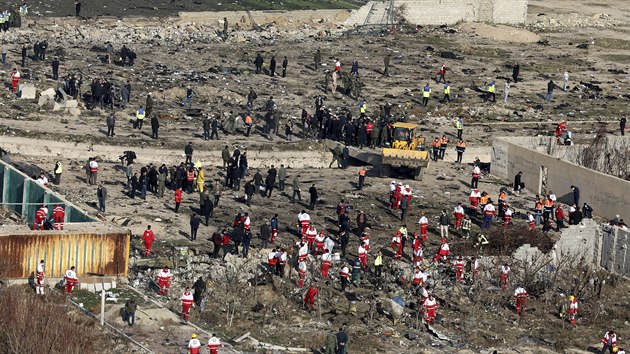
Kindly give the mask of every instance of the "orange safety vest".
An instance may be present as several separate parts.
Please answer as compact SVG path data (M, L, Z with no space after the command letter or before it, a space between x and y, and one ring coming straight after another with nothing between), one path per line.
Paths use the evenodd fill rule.
M480 204L486 204L488 203L489 195L485 195L487 196L482 196L480 199Z
M440 140L440 144L444 146L446 146L448 144L449 140L448 138L443 138Z
M366 172L365 169L361 169L358 174L360 175L358 176L365 176Z
M253 121L251 117L252 116L247 115L245 118L245 124L250 125L251 125Z
M535 210L538 211L542 211L543 207L542 203L539 201L538 200L535 204Z
M545 208L552 208L554 203L553 202L553 201L548 199L546 200L545 200L544 204Z
M439 140L436 140L432 142L432 146L435 147L439 147L440 145L440 144Z
M505 201L506 200L506 196L505 192L501 192L499 195L498 199L501 200Z
M465 142L460 142L462 143L457 143L457 147L461 147L465 148L466 146Z

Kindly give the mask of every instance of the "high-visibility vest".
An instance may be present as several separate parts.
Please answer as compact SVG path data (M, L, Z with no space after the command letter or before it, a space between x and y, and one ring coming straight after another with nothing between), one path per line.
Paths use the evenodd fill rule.
M429 86L425 86L423 90L423 97L426 98L430 97L431 90Z
M359 172L359 176L365 176L366 172L364 169L361 169Z
M21 15L25 15L28 14L28 9L26 5L25 4L20 7L20 13Z
M374 264L375 266L379 266L383 264L382 256L378 255L375 259Z
M455 124L456 129L463 129L463 127L461 121L457 120Z
M360 113L366 113L367 107L366 103L362 103L360 106Z
M493 81L490 85L489 83L488 90L488 92L493 93L495 92L495 85Z
M436 140L432 142L432 146L435 147L439 147L440 145L440 141L438 140Z
M55 169L54 173L57 174L61 174L63 171L62 163L60 162L59 162L56 169Z
M450 94L450 85L444 85L444 94L446 95Z
M251 116L249 115L248 114L245 118L245 124L248 125L252 125L253 121Z
M144 109L138 109L136 113L136 116L138 120L143 120L145 116L145 112Z
M443 138L441 139L440 140L440 145L445 146L448 144L449 140L448 138Z

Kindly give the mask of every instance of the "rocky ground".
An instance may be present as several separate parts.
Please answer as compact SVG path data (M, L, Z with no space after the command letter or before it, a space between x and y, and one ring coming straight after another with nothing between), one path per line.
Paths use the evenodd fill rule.
M10 151L13 159L51 169L57 158L66 164L61 186L51 188L92 213L96 213L96 190L85 183L82 167L88 155L100 157L100 177L110 192L104 220L128 226L133 234L129 282L146 296L151 315L138 315L143 325L129 330L116 315L119 305L110 307L110 320L156 352L180 353L191 329L180 325L168 311L162 320L153 315L158 304L177 311L178 300L159 298L143 285L165 263L175 267L174 295L200 275L211 278L206 311L193 313L193 322L230 340L248 332L260 342L319 351L326 333L345 323L352 338L350 352L473 352L495 348L502 352L592 352L603 332L611 326L621 333L627 322L627 282L609 278L601 293L593 284L607 276L580 267L534 276L530 266L513 262L514 280L532 284L529 314L519 322L510 306L511 293L496 289L496 266L511 259L511 252L524 241L521 227L503 236L498 228L488 235L495 246L481 251L456 235L450 243L455 253L484 256L484 271L477 282L454 286L451 270L428 265L442 320L434 328L451 339L443 342L425 331L412 314L415 301L408 285L392 285L411 269L392 263L387 245L401 221L386 206L386 191L391 178L377 178L378 171L368 171L367 187L356 191L358 164L346 170L327 169L330 156L321 142L302 140L299 136L289 143L278 136L271 142L256 132L252 137L221 132L219 141L202 141L200 117L179 105L189 84L196 92L193 108L218 116L243 114L249 86L259 93L254 112L261 115L264 102L272 95L283 113L282 122L300 115L302 107L313 113L315 95L326 94L326 107L358 113L358 102L344 95L322 91L324 71L339 57L345 71L353 60L359 60L363 93L371 113L386 102L394 104L394 114L420 124L426 138L446 134L454 140L453 118L463 117L469 151L466 162L478 156L487 162L492 136L550 134L559 120L568 120L576 141L588 141L600 127L616 133L618 117L628 105L628 20L630 8L627 4L607 2L596 5L561 1L556 9L541 1L531 1L529 24L517 29L474 24L384 32L375 28L358 31L332 19L292 19L290 15L278 16L274 22L255 27L245 18L225 43L219 37L217 22L176 18L91 18L37 18L26 28L2 34L11 45L4 73L8 80L11 67L18 65L21 44L48 39L50 56L61 56L61 75L82 73L85 93L90 79L106 77L117 85L132 82L132 103L124 109L116 108L118 119L115 138L105 138L105 116L109 113L82 101L76 116L39 107L36 100L19 100L4 92L0 147ZM249 259L231 257L225 262L209 259L211 233L230 225L235 212L248 211L252 217L254 231L275 213L280 213L281 231L278 244L289 247L298 238L291 233L297 213L306 206L306 191L312 182L318 187L321 199L311 216L318 228L334 232L334 207L341 197L349 201L353 211L362 210L369 216L372 249L385 249L387 286L377 287L370 275L344 296L336 284L319 283L321 299L317 313L309 314L300 308L295 272L283 279L257 276L266 253L255 239ZM224 144L244 147L250 157L250 178L259 167L264 175L271 164L290 166L289 176L301 175L303 203L290 203L290 188L267 199L256 196L249 208L242 203L243 192L225 191L208 227L201 226L197 242L188 241L189 217L197 209L197 195L185 195L180 214L174 214L172 193L160 199L150 193L146 201L128 199L123 188L125 178L116 157L126 150L136 150L139 164L172 164L183 160L183 146L192 140L209 181L223 177L219 153ZM471 166L454 164L455 151L449 151L445 160L430 165L422 181L406 181L415 191L408 224L414 232L420 211L430 216L432 233L426 254L434 255L439 241L436 233L438 212L467 201ZM520 63L523 81L512 85L509 103L483 104L472 87L496 79L499 102L504 79L510 77L512 64ZM133 130L129 121L149 91L156 99L154 111L161 115L160 140L151 140L148 124L143 131ZM555 308L562 292L579 291L583 313L576 330L564 330ZM103 63L105 41L131 46L139 55L134 68ZM287 78L254 75L252 61L258 51L264 55L266 68L271 56L290 58ZM26 61L31 77L25 80L41 91L57 85L50 77L50 62ZM448 65L454 102L442 105L439 86L432 79L442 63ZM147 223L152 225L157 237L157 257L146 260L140 256L140 236ZM392 296L401 296L408 302L401 322L395 324L376 304L387 307ZM551 104L543 100L549 78L561 85L564 70L570 73L570 91L556 90ZM479 187L494 196L508 184L485 174ZM532 206L532 192L510 197L511 204L522 213ZM418 99L423 83L431 82L434 94L428 108L420 107ZM324 68L316 71L311 64L315 48L322 48ZM546 249L558 236L551 234L529 242ZM392 53L391 77L382 76L383 55ZM254 350L253 340L232 343L237 350ZM459 59L442 59L439 52L454 52ZM353 257L359 240L353 236L349 249ZM590 44L588 49L575 48L579 44ZM521 214L515 223L524 225Z

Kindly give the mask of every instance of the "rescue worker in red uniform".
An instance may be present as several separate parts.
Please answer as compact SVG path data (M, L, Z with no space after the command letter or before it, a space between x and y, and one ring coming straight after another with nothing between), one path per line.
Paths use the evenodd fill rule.
M536 221L535 220L534 216L529 212L527 212L527 219L529 230L530 231L532 231L534 229Z
M188 321L190 309L193 306L194 302L194 298L192 293L189 288L186 288L181 297L182 309L182 314L184 321Z
M361 240L366 251L369 252L370 248L370 243L369 234L368 234L364 232L362 235L362 240Z
M64 276L64 279L66 283L65 292L71 295L75 286L79 283L75 270L75 266L70 266L72 267L68 270L67 270Z
M425 319L428 324L432 324L435 320L436 315L437 303L435 299L432 294L429 294L428 298L424 301L423 306L424 313Z
M308 308L309 312L314 310L315 308L315 298L318 294L318 290L313 284L307 291L307 292L304 299L304 306Z
M33 226L33 230L37 230L39 228L40 230L44 230L44 223L48 216L48 210L43 204L37 211L35 215L35 220Z
M421 217L419 221L420 231L422 238L422 242L426 242L428 238L427 239L428 227L428 220L424 212L422 212Z
M64 226L63 224L65 219L65 212L63 208L59 205L55 205L54 207L52 216L55 223L54 228L57 230L63 230Z
M520 287L518 287L515 291L514 295L516 307L516 314L520 316L524 314L525 309L526 301L528 294L524 288Z
M268 263L269 271L272 272L276 272L276 268L275 270L278 261L277 256L277 251L278 250L274 249L269 253L268 254Z
M142 238L143 241L145 246L145 257L148 257L151 251L152 243L153 243L155 239L153 231L151 229L151 225L147 225L147 230L144 231Z
M315 255L324 253L325 237L325 232L322 230L315 238Z
M480 202L481 196L479 190L475 188L471 192L469 198L470 204L470 208L472 212L476 212Z
M305 210L302 210L298 215L298 225L301 229L301 234L303 238L310 224L311 218L310 220L310 215L305 212Z
M456 229L460 229L461 227L461 223L464 216L464 210L460 202L454 209L454 219L455 217L454 224L454 228Z
M21 77L19 71L17 71L14 67L11 78L12 80L12 85L11 83L13 93L17 93L17 91L19 83Z
M212 334L212 337L209 339L207 347L208 347L210 354L218 354L218 350L222 345L220 341L216 336L215 334Z
M612 329L606 333L602 339L603 347L601 353L604 354L607 348L611 354L617 351L617 338L615 333Z
M358 251L358 256L361 263L362 270L365 272L367 271L367 251L365 248L365 244L363 244L359 246Z
M413 282L414 287L423 287L425 282L426 276L424 272L418 267L416 267L414 273L413 280L412 284Z
M420 239L417 234L418 233L414 233L414 238L412 242L413 256L413 261L416 265L423 260L423 245Z
M42 259L37 267L36 276L36 293L42 295L44 295L45 284L44 279L44 267L45 263Z
M188 345L188 353L191 354L200 354L201 352L201 344L199 340L197 339L197 335L193 333L191 337L192 337Z
M172 276L172 275L168 266L165 266L158 274L157 281L158 279L159 290L158 294L166 296L168 295L168 291L170 287L170 283Z
M578 310L578 302L574 295L569 297L570 302L569 309L569 317L571 326L574 327L576 322L576 318Z
M502 290L507 290L508 285L508 281L510 269L509 265L506 263L502 265L499 271L499 286L500 286Z
M287 262L287 252L283 251L279 246L277 254L276 272L280 277L284 277L284 272L285 266Z
M322 253L321 262L321 274L323 278L328 280L329 278L329 271L331 263L332 257L332 255L327 251L329 250L325 249L323 255Z
M465 263L460 255L456 261L455 260L456 276L456 281L461 282L459 283L464 283L464 269Z
M302 243L301 242L300 247L298 250L298 260L299 262L303 262L307 259L308 255L308 246L306 243Z
M307 274L307 266L305 262L299 262L298 266L299 280L299 285L300 289L303 288L304 280Z
M396 260L400 260L402 257L402 252L403 248L402 241L402 234L399 229L393 237L390 245L396 252L394 256L395 261Z
M435 257L434 256L433 262L436 263L441 260L445 262L447 261L447 259L451 252L450 247L446 241L446 239L442 239L441 241L441 245L439 250Z
M314 245L316 236L317 236L317 231L312 222L306 232L302 235L302 242L306 242L309 250L312 250Z

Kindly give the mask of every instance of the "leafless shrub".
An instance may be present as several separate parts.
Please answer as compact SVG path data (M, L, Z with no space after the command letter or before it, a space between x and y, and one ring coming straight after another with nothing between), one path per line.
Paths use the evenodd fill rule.
M64 306L65 296L53 293L49 293L44 299L33 294L23 286L13 286L0 289L0 345L5 353L64 353L68 354L95 353L108 353L108 341L102 335L94 322L86 317L68 312L68 307Z
M588 147L584 148L578 155L577 161L579 165L626 180L630 180L630 166L626 157L630 155L630 140L624 139L611 139L603 128L597 132L595 139L590 143Z

